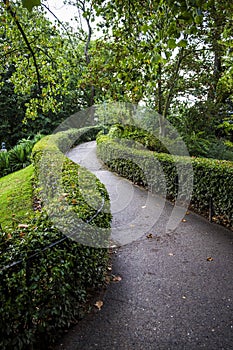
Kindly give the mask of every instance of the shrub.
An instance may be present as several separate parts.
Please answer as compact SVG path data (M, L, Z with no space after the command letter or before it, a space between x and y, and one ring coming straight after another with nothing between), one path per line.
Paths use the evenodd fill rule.
M0 155L0 177L4 176L11 173L26 167L27 166L31 163L31 154L33 147L37 141L38 142L43 136L44 135L36 134L33 139L21 139L16 146L15 146L10 150L7 152L1 152Z
M109 256L107 249L91 247L77 242L66 236L57 229L51 221L42 202L42 211L36 213L34 218L25 225L10 233L2 232L0 237L1 261L0 278L1 276L0 295L1 300L0 309L1 314L0 327L0 349L25 349L29 344L41 349L48 348L48 344L56 340L60 331L83 316L90 309L87 302L95 289L103 285ZM109 212L109 200L108 195L104 187L94 175L85 170L62 155L60 149L66 150L71 143L71 138L76 139L81 133L83 142L85 138L83 131L73 130L46 137L34 146L33 159L35 170L36 185L38 187L39 163L44 152L50 156L49 161L53 163L60 151L63 160L62 173L62 187L65 194L65 200L83 222L88 222L94 229L89 231L98 235L98 228L104 228L105 235L104 239L108 239L111 216ZM80 172L85 178L85 184L89 192L89 201L86 200L86 191L79 187ZM86 130L87 139L98 131ZM51 180L56 180L56 174L51 174ZM38 195L44 188L37 188ZM92 200L97 207L93 209ZM90 232L83 232L85 236ZM65 203L61 200L61 206ZM91 191L94 187L96 191Z
M10 166L9 153L7 152L0 152L0 177L4 176L10 173Z
M98 143L97 151L99 156L112 170L129 179L144 186L148 186L148 178L150 183L150 187L155 193L160 188L166 186L167 194L171 199L175 199L177 194L176 177L177 176L175 162L180 162L185 172L185 165L188 160L186 157L172 156L168 154L146 151L137 150L128 148L124 145L118 143L114 140L109 138L105 135L104 137L101 136L97 139ZM214 210L214 220L230 228L233 228L233 162L225 161L191 157L194 175L193 195L192 193L191 207L198 212L204 214L208 211L210 197L212 198ZM155 158L162 166L166 181L166 185L158 184L162 178L161 175L153 166Z

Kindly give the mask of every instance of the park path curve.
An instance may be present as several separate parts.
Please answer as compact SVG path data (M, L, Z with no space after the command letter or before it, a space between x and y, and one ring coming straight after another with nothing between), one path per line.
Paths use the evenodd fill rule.
M187 350L207 349L212 350L228 350L233 349L233 232L211 222L191 212L179 226L174 233L166 234L164 228L172 208L171 204L166 202L162 209L157 198L153 198L155 205L153 215L161 214L159 218L149 230L145 229L148 221L147 217L143 218L148 192L106 170L105 166L97 159L95 142L89 142L76 147L69 152L68 157L95 173L105 185L110 194L115 212L113 220L113 226L118 227L128 225L129 206L125 206L122 212L116 198L121 193L123 206L127 203L127 198L131 198L132 209L137 214L140 206L141 223L141 235L137 234L135 240L116 249L113 254L113 274L122 277L120 281L111 283L103 297L103 306L101 310L88 316L64 336L55 347L56 349L77 350ZM124 190L119 192L119 185L123 185ZM140 205L136 205L136 200L140 200Z

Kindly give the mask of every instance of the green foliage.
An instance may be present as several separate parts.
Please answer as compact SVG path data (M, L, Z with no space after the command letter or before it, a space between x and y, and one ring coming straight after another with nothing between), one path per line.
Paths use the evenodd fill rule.
M32 11L33 7L41 5L41 1L39 0L22 0L22 2L23 6L27 8L30 11Z
M52 132L59 123L66 117L83 107L87 106L85 94L78 86L79 78L85 64L85 60L82 56L82 44L67 26L67 32L62 34L59 22L55 25L48 20L45 15L45 10L41 6L35 11L29 12L21 6L19 1L9 3L10 7L1 10L1 18L3 25L0 29L1 38L0 42L1 60L2 63L0 73L4 80L0 85L0 89L4 92L5 99L11 100L7 95L7 91L11 86L11 99L14 99L14 104L8 107L17 119L18 123L25 122L22 128L29 132L32 128L34 133L48 129L47 133ZM2 109L0 103L0 112L7 120L10 125L14 124L14 120ZM12 10L15 14L13 21L12 14ZM20 24L22 31L18 30ZM35 123L30 122L35 120L38 119ZM33 4L30 0L31 7Z
M180 138L171 136L169 137L156 137L156 133L149 132L141 127L142 128L131 125L125 125L123 126L119 124L115 124L110 128L108 133L108 137L113 138L120 138L121 145L123 143L129 147L132 147L138 149L147 149L151 151L154 151L162 153L169 153L168 148L173 150L173 154L179 155L182 151L180 148L180 143L183 141ZM167 146L166 148L165 143Z
M16 171L26 167L27 166L31 163L31 154L33 147L33 146L44 136L40 134L36 134L33 139L23 139L19 140L18 144L12 148L12 149L7 152L0 152L0 177L4 176L8 174Z
M11 172L10 167L9 153L7 152L0 152L0 177L4 176Z
M19 349L25 349L28 345L43 349L48 348L51 343L57 340L58 335L69 325L78 321L90 308L88 303L91 299L95 290L103 285L109 256L106 248L96 248L81 244L66 237L57 229L46 211L42 200L42 211L36 213L34 218L24 226L14 230L10 233L2 232L0 239L1 255L0 259L1 265L0 275L1 279L0 292L1 299L0 344L1 349L5 350L14 348ZM91 226L104 228L107 236L109 231L111 217L109 209L109 198L105 188L96 177L62 155L62 184L65 195L64 199L71 207L71 211L75 212L83 221L89 222ZM100 128L87 128L83 130L71 130L45 137L35 145L33 152L33 159L35 167L35 185L38 186L39 164L44 151L50 152L50 164L46 164L52 169L52 165L56 160L59 151L65 152L76 139L82 134L82 140L93 138ZM85 188L80 188L80 176L85 176ZM100 206L100 199L104 201L104 205L97 210L94 205ZM56 245L47 249L46 247L60 240L64 240ZM23 261L18 265L6 267L16 261ZM37 197L41 194L42 188L36 188ZM51 176L56 180L56 174L52 172ZM96 189L92 192L94 182ZM86 200L87 190L89 201ZM62 211L59 209L59 217Z
M172 156L168 154L137 150L127 147L105 135L98 138L98 155L112 170L129 179L144 186L149 186L156 193L159 188L165 185L159 183L163 179L154 166L154 160L157 159L162 166L166 181L165 187L170 198L175 199L177 194L176 179L177 172L175 166L176 162L182 164L185 172L185 165L187 161L186 157ZM214 212L214 220L233 229L233 164L232 162L192 157L192 163L194 174L194 182L193 193L191 203L191 207L198 212L206 215L208 213L210 196L213 200Z
M8 232L13 230L19 223L25 224L33 215L32 201L32 196L33 168L31 164L30 166L26 168L4 177L0 178L0 227ZM0 159L2 154L0 152Z

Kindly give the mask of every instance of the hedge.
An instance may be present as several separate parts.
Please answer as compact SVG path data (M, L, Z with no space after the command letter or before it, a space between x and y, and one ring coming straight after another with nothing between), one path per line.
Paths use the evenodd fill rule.
M0 276L1 280L0 291L0 297L1 301L0 308L1 317L0 322L0 349L43 349L48 348L49 344L57 340L60 333L73 322L77 322L89 309L89 301L94 291L104 284L109 256L107 248L96 248L81 244L67 237L57 229L48 216L42 201L42 210L35 213L35 217L29 222L10 233L2 232L0 237L1 263ZM62 183L66 200L83 221L90 223L95 228L103 227L107 236L110 227L111 217L109 210L109 198L105 188L94 175L88 172L62 155L64 163L62 169ZM72 130L59 133L43 139L35 145L33 152L33 163L35 167L36 191L37 197L44 189L38 187L39 163L44 150L49 153L51 164L61 151L67 151L72 143L78 136L82 135L78 142L94 138L99 129L88 128L84 130ZM95 183L95 192L89 197L98 202L99 210L94 209L90 203L85 201L83 193L79 187L79 173L85 173L87 185ZM105 205L100 204L100 198Z
M97 149L98 155L112 170L136 183L152 189L152 191L157 192L161 189L166 188L168 199L176 200L177 193L177 173L175 164L180 163L183 169L183 177L185 178L185 172L187 167L190 162L190 158L149 151L134 149L126 146L125 142L121 142L122 140L112 138L107 135L100 135L97 139ZM214 213L213 220L217 223L222 224L231 229L233 228L233 162L216 160L201 158L191 157L191 162L193 169L194 180L193 181L193 189L190 208L199 213L207 216L209 212L210 199L212 201ZM155 158L162 167L162 172L158 173L158 166L156 170L153 164L156 164ZM157 176L153 175L157 172ZM162 176L163 172L164 178Z

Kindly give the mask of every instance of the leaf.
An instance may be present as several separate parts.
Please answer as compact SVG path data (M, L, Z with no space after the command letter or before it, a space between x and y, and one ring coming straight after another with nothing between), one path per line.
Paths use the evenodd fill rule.
M211 257L207 257L207 261L211 262L212 260L213 262L213 258Z
M146 236L148 239L153 238L153 234L151 233L150 233Z
M183 48L187 47L187 41L183 39L181 40L180 41L178 44L179 47L185 47Z
M170 49L174 49L177 45L176 44L176 40L174 39L169 39L168 42L168 46Z
M187 220L186 219L182 219L182 222L187 222Z
M118 276L114 276L112 280L114 282L120 282L122 279L122 277Z
M27 8L29 12L30 11L31 12L33 7L35 6L39 6L41 5L41 1L39 0L22 0L22 3L23 7Z
M172 253L167 254L170 256L174 256L174 254Z
M98 309L98 310L102 310L101 309L103 305L103 301L100 300L96 302L95 305Z

